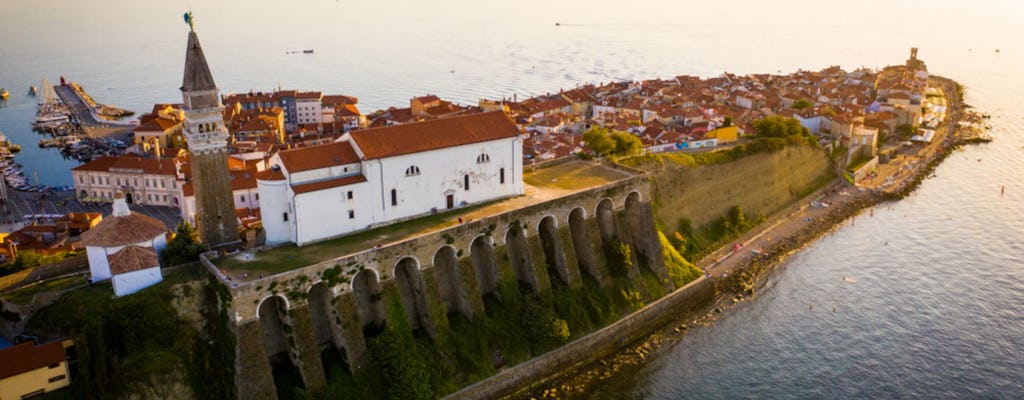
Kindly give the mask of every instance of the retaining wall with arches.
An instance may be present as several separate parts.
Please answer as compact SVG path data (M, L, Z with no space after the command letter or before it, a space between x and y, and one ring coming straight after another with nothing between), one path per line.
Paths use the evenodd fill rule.
M434 336L438 326L447 325L448 314L460 314L471 320L484 312L483 296L496 291L499 280L514 278L534 292L550 291L552 279L579 287L585 274L603 285L611 282L602 247L612 241L628 244L634 255L627 266L630 277L639 277L639 268L649 268L670 291L674 288L664 265L650 201L650 184L646 176L640 175L577 193L473 221L384 246L229 287L232 293L231 313L237 338L236 377L240 399L276 399L273 376L276 369L290 369L308 390L322 387L326 382L320 354L336 350L354 371L366 366L366 335L381 330L387 319L386 303L380 298L383 291L395 287L400 295L408 325ZM211 252L201 258L211 272L220 275L209 259Z

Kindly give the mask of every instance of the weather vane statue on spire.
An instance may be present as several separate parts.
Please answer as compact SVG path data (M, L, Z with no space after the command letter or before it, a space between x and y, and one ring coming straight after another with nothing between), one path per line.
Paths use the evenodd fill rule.
M189 11L184 14L184 19L186 23L190 26L190 30L194 31L194 21L193 16L191 11Z

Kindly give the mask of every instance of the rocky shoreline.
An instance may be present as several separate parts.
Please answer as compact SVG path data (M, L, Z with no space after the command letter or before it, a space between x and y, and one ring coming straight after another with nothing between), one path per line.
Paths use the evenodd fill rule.
M903 199L913 193L951 153L963 145L990 142L990 138L977 132L955 130L937 139L933 145L926 146L922 165L905 178L897 187L882 191L866 191L856 192L817 217L809 220L800 228L761 247L758 257L752 257L731 268L734 273L715 277L716 292L714 300L706 306L678 317L674 323L670 323L632 343L626 345L610 355L587 365L551 378L549 382L509 397L517 399L564 399L587 398L598 387L611 378L638 371L651 355L684 339L687 332L692 328L708 326L721 314L736 304L753 298L772 272L792 255L815 242L821 237L837 230L847 220L853 218L864 210L882 203ZM946 125L953 130L964 116L963 89L958 83L947 78L933 76L934 82L945 89L951 106ZM771 232L779 226L799 219L798 212L784 212L780 221L766 228L770 222L762 223L758 235ZM723 248L702 259L701 265L716 264L727 249ZM836 192L836 187L830 185L798 202ZM956 96L949 96L954 89Z

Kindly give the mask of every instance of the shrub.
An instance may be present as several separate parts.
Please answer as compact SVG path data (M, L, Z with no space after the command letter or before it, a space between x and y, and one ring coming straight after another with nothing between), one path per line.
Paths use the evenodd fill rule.
M189 223L184 221L178 225L174 238L168 242L161 255L166 266L170 266L189 263L199 260L199 255L208 250L207 246L199 241L198 234Z
M608 268L613 276L626 276L631 266L631 249L629 245L620 241L612 240L604 244L604 252L606 257Z

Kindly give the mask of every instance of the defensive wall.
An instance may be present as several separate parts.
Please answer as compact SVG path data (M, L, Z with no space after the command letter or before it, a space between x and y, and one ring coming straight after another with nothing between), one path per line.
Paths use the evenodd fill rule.
M437 327L448 324L447 315L457 313L471 319L484 313L483 296L497 293L498 280L515 279L536 293L550 291L553 279L578 287L585 273L604 286L611 282L602 246L615 241L630 245L633 255L628 275L639 280L640 268L648 268L671 291L674 287L665 267L653 215L650 180L642 173L618 181L363 251L244 283L229 283L211 261L217 253L203 254L202 263L230 289L232 296L230 307L236 339L236 382L240 399L275 399L274 369L292 368L308 390L326 385L321 355L323 351L337 351L355 372L366 365L366 335L378 332L386 321L386 306L380 297L383 290L397 287L409 325L433 336Z

